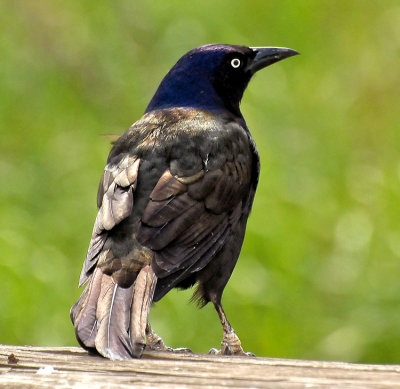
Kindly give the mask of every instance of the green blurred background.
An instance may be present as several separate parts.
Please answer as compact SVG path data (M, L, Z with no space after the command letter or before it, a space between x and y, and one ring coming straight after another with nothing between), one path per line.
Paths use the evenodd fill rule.
M300 51L302 55L276 64L256 75L245 94L241 108L261 153L261 179L240 260L224 295L225 309L245 348L261 356L390 363L400 363L400 108L400 5L397 0L287 1L220 0L216 1L63 1L0 1L0 343L50 345L76 345L68 310L81 293L76 286L96 213L96 190L110 147L106 134L120 134L140 117L161 79L180 56L193 47L213 42L259 46L266 45L287 46ZM220 344L222 333L216 313L210 305L200 311L188 302L191 292L172 292L152 309L151 317L154 328L170 346L187 346L200 353Z

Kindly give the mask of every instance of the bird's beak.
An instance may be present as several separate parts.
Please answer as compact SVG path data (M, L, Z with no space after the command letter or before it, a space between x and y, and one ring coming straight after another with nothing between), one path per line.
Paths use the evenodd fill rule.
M289 57L300 54L300 53L294 50L289 48L279 47L251 47L249 48L256 52L256 56L249 63L246 70L251 72L252 75L257 71L274 63Z

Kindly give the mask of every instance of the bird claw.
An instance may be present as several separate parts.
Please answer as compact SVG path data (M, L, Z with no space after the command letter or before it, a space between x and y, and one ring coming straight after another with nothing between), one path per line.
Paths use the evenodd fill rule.
M245 352L243 349L232 352L231 350L227 349L226 349L223 351L215 348L211 348L208 353L208 354L213 355L228 355L241 356L256 357L256 355L254 353L250 352Z
M215 348L211 348L208 353L208 354L213 355L228 355L243 356L256 357L256 355L254 353L250 352L246 352L242 349L237 351L232 352L231 350L227 349L226 349L223 351L220 350Z
M183 347L175 348L170 347L165 345L163 341L161 339L161 342L159 342L151 344L147 344L145 349L147 351L151 350L152 351L174 352L175 353L194 353L191 349Z
M225 334L223 339L221 343L221 350L214 348L210 349L209 354L214 355L226 355L245 356L249 356L256 357L252 352L245 352L242 347L240 340L233 330L230 332Z
M147 343L145 347L146 350L170 352L181 353L194 353L191 349L183 347L178 348L174 348L167 346L166 346L161 337L151 330L147 333Z
M174 348L168 347L169 350L167 351L171 351L177 353L192 353L194 352L190 349L185 347Z
M152 338L150 342L148 338L147 341L147 343L145 347L146 350L159 351L171 351L171 348L165 345L165 344L161 338L159 336L157 340L156 338L155 342Z

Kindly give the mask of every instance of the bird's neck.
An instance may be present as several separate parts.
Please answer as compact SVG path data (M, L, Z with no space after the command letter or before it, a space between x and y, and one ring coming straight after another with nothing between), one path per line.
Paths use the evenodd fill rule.
M204 77L198 77L198 74L194 73L188 75L187 73L179 74L175 72L173 77L166 76L159 87L146 109L146 112L158 109L177 107L182 107L198 109L217 112L226 112L227 110L241 117L239 106L239 102L228 102L219 96L212 83L212 80Z

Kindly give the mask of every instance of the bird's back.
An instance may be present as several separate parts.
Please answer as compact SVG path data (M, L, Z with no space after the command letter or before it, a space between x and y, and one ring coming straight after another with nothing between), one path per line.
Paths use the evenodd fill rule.
M256 174L253 170L257 157L251 146L248 131L229 115L216 116L200 110L174 108L151 112L147 114L120 137L111 151L99 191L99 198L104 197L112 180L103 180L110 172L118 172L127 160L138 163L136 184L131 194L134 205L131 213L109 231L101 231L105 246L96 254L99 259L107 250L107 259L99 263L105 273L112 275L121 285L128 286L134 281L139 267L151 262L159 278L169 278L168 286L158 287L156 293L164 294L177 283L205 266L222 246L237 220L231 215L234 211L242 217L247 217L250 210L250 192L254 191ZM95 263L90 255L90 264Z

